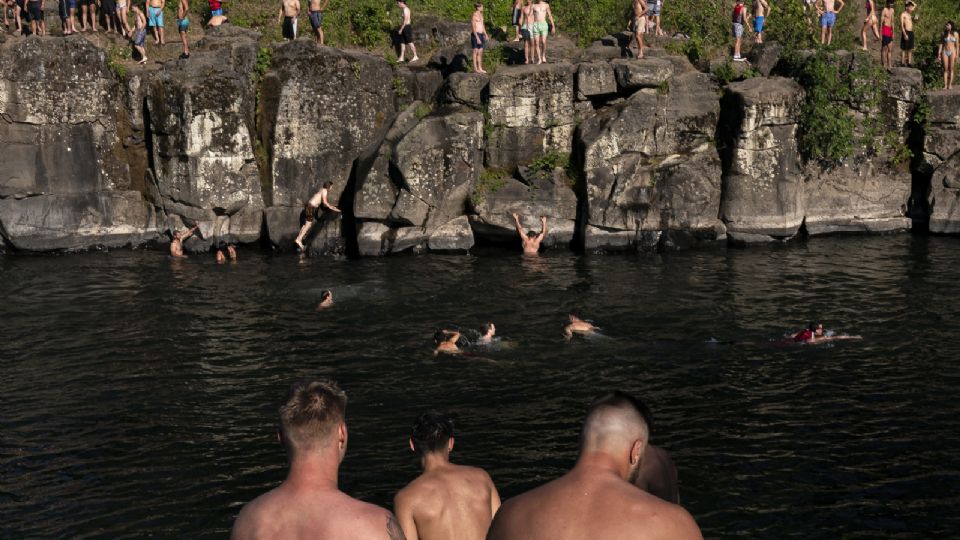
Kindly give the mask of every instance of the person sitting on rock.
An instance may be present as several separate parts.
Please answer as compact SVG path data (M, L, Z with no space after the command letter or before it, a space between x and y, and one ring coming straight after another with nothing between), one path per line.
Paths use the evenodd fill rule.
M461 336L460 332L452 330L437 329L434 336L436 347L433 354L436 356L442 353L445 354L460 354L462 353L457 344L458 341Z
M295 241L295 243L301 251L305 249L303 239L315 222L317 211L323 207L340 214L341 210L336 207L331 205L328 200L328 192L333 183L328 181L323 184L320 190L315 193L304 206L305 221Z
M539 251L541 243L547 232L547 220L546 216L541 216L541 230L539 234L531 230L525 233L519 219L519 216L515 213L512 214L514 220L516 229L521 239L524 255L537 255Z
M328 290L325 290L321 293L320 302L317 307L317 309L326 309L332 307L334 304L333 296L332 295L332 291Z
M566 341L570 341L575 334L582 335L588 335L597 333L598 328L589 322L583 320L580 310L574 308L568 315L568 323L564 329L564 337Z
M190 237L198 228L198 226L194 226L185 233L181 233L180 231L173 231L172 238L169 249L171 257L180 258L185 257L183 250L182 243ZM142 12L139 11L138 7L133 8L142 16Z

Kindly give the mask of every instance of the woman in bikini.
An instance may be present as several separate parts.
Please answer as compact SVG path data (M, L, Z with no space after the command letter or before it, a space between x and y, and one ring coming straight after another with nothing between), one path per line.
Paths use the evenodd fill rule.
M958 45L958 39L960 39L954 23L951 21L946 24L942 37L940 47L938 53L938 59L943 65L944 89L951 89L953 83L955 62L957 57Z
M867 51L867 31L872 28L873 33L875 36L876 40L880 40L880 35L878 27L878 22L876 14L874 0L865 0L865 6L867 13L861 32L862 44L862 49Z

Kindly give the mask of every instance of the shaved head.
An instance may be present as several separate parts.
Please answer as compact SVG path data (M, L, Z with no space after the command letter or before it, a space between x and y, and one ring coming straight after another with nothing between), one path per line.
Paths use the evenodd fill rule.
M581 455L598 453L609 455L620 462L627 480L632 482L640 472L640 460L649 440L649 429L645 413L648 409L637 399L621 391L613 391L598 398L591 404L581 434Z

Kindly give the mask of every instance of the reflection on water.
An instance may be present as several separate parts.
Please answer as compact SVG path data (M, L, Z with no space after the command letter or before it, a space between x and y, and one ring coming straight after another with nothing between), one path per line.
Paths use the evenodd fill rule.
M456 459L487 468L507 497L565 472L574 458L583 407L596 393L614 386L634 391L652 403L658 421L653 440L671 451L680 469L681 497L709 537L907 537L947 536L958 528L960 461L950 444L958 430L958 293L960 244L954 239L899 236L814 239L804 244L747 250L722 250L647 256L580 257L558 253L534 260L492 250L475 256L438 256L336 261L242 253L239 265L218 265L204 256L174 262L161 253L136 251L62 256L0 258L0 518L5 536L223 536L242 504L283 479L286 459L275 438L276 406L291 379L322 375L337 377L350 396L351 447L341 472L343 489L382 505L418 471L404 440L415 415L433 407L455 412L460 424ZM491 320L509 346L477 349L478 358L433 358L431 343L433 328L454 325L473 330ZM778 338L812 319L823 320L828 329L864 335L865 340L820 346L785 344ZM562 341L565 314L576 307L603 329L606 339ZM314 310L323 289L333 289L337 304L332 310Z

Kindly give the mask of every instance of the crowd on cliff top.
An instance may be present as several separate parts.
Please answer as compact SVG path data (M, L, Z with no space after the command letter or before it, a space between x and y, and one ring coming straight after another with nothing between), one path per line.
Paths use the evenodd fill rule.
M455 426L450 416L432 411L417 418L407 442L420 461L422 473L394 496L394 512L357 500L338 489L339 466L347 451L346 394L329 378L295 382L280 407L278 437L288 452L289 472L283 484L245 505L234 523L232 538L241 539L300 537L378 539L535 539L648 538L700 539L702 534L691 515L679 505L676 469L666 452L649 443L653 429L651 412L639 399L618 390L599 396L589 407L582 427L579 457L571 470L560 478L502 503L492 478L483 469L455 464L449 458L455 446Z

